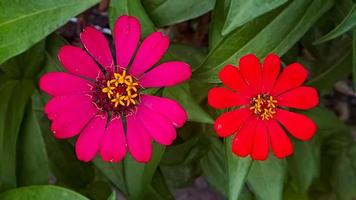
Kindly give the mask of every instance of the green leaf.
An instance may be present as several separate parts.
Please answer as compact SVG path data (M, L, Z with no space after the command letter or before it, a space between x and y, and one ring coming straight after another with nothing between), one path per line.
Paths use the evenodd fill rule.
M215 189L222 194L226 196L227 196L227 186L228 186L227 182L228 178L226 173L227 165L225 157L225 151L224 146L221 141L217 138L212 136L209 137L211 143L210 147L210 151L200 160L200 166L203 172L203 174L205 178L209 183Z
M327 34L325 35L315 42L315 44L319 44L333 39L339 36L352 29L356 24L356 5L355 2L353 6L351 9L348 14L340 24Z
M108 180L125 195L127 195L127 189L125 184L125 180L123 168L123 164L122 162L118 163L110 163L104 162L100 157L99 159L98 157L94 159L93 163Z
M174 200L174 198L172 194L169 189L164 176L163 175L160 169L160 168L157 169L152 179L148 197L153 200Z
M164 89L163 96L176 100L184 107L187 112L188 116L188 120L191 121L204 123L208 123L212 124L213 120L211 116L198 104L191 94L190 89L190 87L188 83L184 83L174 87L166 88Z
M15 187L17 186L16 179L16 162L17 148L16 146L20 129L21 124L25 111L26 106L33 92L35 86L33 82L29 80L24 79L19 81L10 81L1 85L0 90L2 97L0 101L0 120L0 130L0 156L1 160L0 173L0 191Z
M109 196L107 200L116 200L116 193L113 191L111 195Z
M319 162L319 149L318 145L313 142L314 141L304 142L294 140L294 152L292 156L288 158L288 170L289 168L291 178L297 189L297 192L306 193L311 185L313 180L318 176Z
M115 21L122 15L125 15L136 16L139 20L141 24L142 33L141 38L147 37L146 36L151 33L155 31L155 27L153 23L146 12L140 0L112 0L109 7L109 17L110 27L113 29Z
M356 27L353 31L352 46L352 63L353 67L352 68L353 82L354 90L356 87Z
M355 191L356 185L356 143L353 143L353 145L346 149L340 156L335 168L335 178L333 181L335 184L335 188L338 196L340 200L346 200L355 199L356 197L356 189Z
M245 179L250 169L250 167L252 163L250 158L242 158L235 155L232 151L232 146L231 148L233 137L228 137L230 138L225 139L225 147L227 162L227 166L228 188L228 199L233 200L238 199L243 188L245 183Z
M152 3L152 0L143 0L144 6L148 8L149 13L155 23L159 26L165 26L189 20L195 18L204 14L208 12L213 9L216 0L202 0L198 1L186 0L166 0L162 1L158 4L154 2L152 6L147 4Z
M62 199L69 200L89 200L89 199L73 191L61 187L46 185L48 186L32 186L24 187L7 191L1 194L0 195L0 199L3 200L58 200Z
M28 0L24 1L0 1L0 7L2 11L0 16L0 64L6 60L24 51L54 31L72 17L80 13L99 2L99 0Z
M352 53L353 52L349 51L337 60L338 61L329 67L323 72L319 74L312 79L308 82L306 83L309 85L315 87L320 90L324 89L328 89L330 90L336 82L347 77L350 73L352 70Z
M274 156L270 155L268 159L264 161L253 161L251 168L247 177L247 181L254 194L255 194L258 200L281 200L282 198L283 189L285 174L286 165L285 160L281 160L274 157Z
M222 32L222 35L226 35L232 31L236 28L252 20L257 17L274 9L278 7L287 2L287 0L251 0L247 1L243 0L229 0L229 6L228 4L227 14Z
M214 82L220 82L217 75L223 66L228 63L235 63L242 56L248 53L253 53L262 58L268 54L273 52L281 56L299 40L321 15L325 13L332 5L332 0L317 0L313 1L305 0L292 1L282 12L278 12L282 9L277 9L250 22L231 33L218 44L215 49L211 51L201 66L195 71L194 76L201 81Z
M165 150L165 147L155 143L153 143L153 152L152 159L146 164L139 163L130 156L126 156L124 160L124 171L127 189L128 189L129 199L136 200L141 200L145 195L149 188L150 184L159 162L160 161Z
M32 109L32 106L28 106L24 117L19 135L18 141L18 145L17 170L17 180L19 186L32 185L47 184L49 180L49 166L44 142L42 136L41 130L39 124L35 115Z

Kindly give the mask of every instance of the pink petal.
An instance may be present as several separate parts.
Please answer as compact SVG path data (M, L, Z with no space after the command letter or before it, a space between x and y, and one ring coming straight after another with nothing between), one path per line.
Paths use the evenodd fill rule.
M90 56L83 50L81 48L68 45L66 45L60 49L59 54L58 52L58 57L63 66L67 69L67 71L76 75L87 77L94 79L96 79L99 74L102 74L100 69Z
M120 67L124 68L128 66L133 55L137 47L138 43L140 39L141 31L140 22L135 17L131 16L125 16L127 15L119 17L115 24L114 31L114 38L116 50L116 55L117 65Z
M175 61L170 61L172 62L167 62L159 65L151 70L145 74L144 74L140 80L141 85L146 88L153 87L167 87L176 85L184 81L189 79L192 73L190 66L187 63Z
M103 67L108 70L113 70L114 64L110 48L108 43L104 35L99 31L92 27L86 27L80 35L80 38L83 44L86 49L102 66Z
M168 48L169 44L169 38L161 33L162 32L154 32L145 39L142 43L137 53L133 63L130 69L130 74L131 74L136 77L138 77L145 72L161 59L161 58L164 54Z
M98 115L94 117L84 129L79 136L76 142L75 147L77 158L82 161L87 162L91 161L96 155L100 148L104 134L107 118L106 114L105 116L102 116Z
M66 113L64 112L75 110L81 107L82 104L86 105L89 102L91 102L91 98L88 96L84 94L73 94L75 95L60 96L56 96L54 97L45 105L44 110L45 113L48 117L51 120L55 119L60 113Z
M121 161L124 157L126 153L126 141L123 127L121 118L113 118L109 123L107 128L106 128L104 136L100 153L103 160L109 162L117 162Z
M176 127L180 127L184 125L184 124L187 120L187 114L183 107L175 101L167 98L148 95L143 95L142 94L141 99L142 104L154 111L159 113L165 117Z
M172 124L165 117L153 110L151 110L143 105L140 105L137 112L137 117L143 125L148 134L157 142L164 145L170 145L176 137L176 131Z
M53 96L62 95L74 94L85 93L90 91L91 87L90 83L84 79L81 78L64 72L50 72L45 74L41 77L39 82L39 86L42 90L48 94Z
M87 99L83 96L78 95L77 97L72 97L73 105L68 104L64 103L51 103L52 105L46 107L49 117L51 117L53 121L51 125L51 129L55 137L60 138L69 138L74 136L78 134L82 129L95 114L99 110L92 104L91 100Z
M127 126L127 138L128 148L130 152L130 153L135 160L142 163L146 163L151 160L152 154L152 148L151 139L150 137L145 131L142 127L142 123L141 125L134 114L133 116L129 116L126 118Z

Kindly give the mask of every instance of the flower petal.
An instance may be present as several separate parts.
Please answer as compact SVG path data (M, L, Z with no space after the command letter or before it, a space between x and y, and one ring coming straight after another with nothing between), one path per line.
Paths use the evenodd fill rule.
M270 137L272 149L276 157L281 159L290 155L293 153L293 147L292 143L284 131L280 126L275 120L269 120L267 123L268 130Z
M262 79L263 87L262 89L264 93L269 93L273 87L278 76L280 71L280 67L281 65L279 56L278 56L274 54L269 54L265 59L263 65Z
M304 141L309 140L312 138L316 131L317 127L315 123L312 120L305 116L300 114L280 109L277 109L276 117L279 122L296 138Z
M255 134L257 121L255 117L251 117L253 118L249 118L246 122L237 133L234 138L232 144L232 152L238 156L245 157L251 153L253 145L253 139Z
M167 36L164 35L160 32L154 32L145 39L142 43L137 53L132 65L130 69L130 74L136 77L138 77L145 72L161 59L161 58L164 54L168 48L169 44L169 40Z
M249 100L245 97L244 97L237 93L222 87L217 87L211 89L208 94L208 104L213 107L217 109L222 109L229 108L234 106L238 106L246 104L249 104Z
M104 135L105 127L107 120L107 115L103 116L97 115L91 120L81 133L78 138L76 142L75 147L76 154L78 159L85 162L89 162L90 161L95 157L101 146L102 140Z
M231 135L239 129L245 122L249 117L251 115L251 111L250 110L246 108L241 108L243 109L238 109L228 112L225 113L219 116L216 120L214 124L214 128L217 133L220 137L227 137Z
M127 138L128 148L130 152L130 153L135 160L139 162L146 163L151 160L152 154L152 147L151 140L150 136L146 133L142 126L137 119L135 115L131 115L133 116L129 116L126 118L127 124Z
M92 27L86 27L80 35L80 38L83 44L86 49L97 61L104 68L108 70L113 70L114 64L110 48L108 43L103 33Z
M167 87L176 85L184 81L189 79L192 73L190 66L187 63L175 61L174 61L163 63L144 74L142 77L139 81L144 88L157 87Z
M86 100L85 97L81 97L78 95L73 102L74 106L64 107L69 105L67 104L59 104L51 106L51 113L47 114L51 117L53 121L51 125L51 129L54 134L55 138L69 138L74 136L78 134L82 129L95 114L98 110L92 103L90 100ZM49 112L48 109L49 109L47 106L47 112Z
M142 105L138 107L137 115L137 119L139 119L145 130L156 142L164 145L168 145L172 144L172 143L176 137L176 131L171 122L163 116L161 114L157 113L153 110L151 110L143 105Z
M266 160L268 156L269 152L269 141L266 124L262 121L259 121L257 124L255 133L253 141L253 146L251 156L253 160Z
M100 151L101 156L104 161L109 162L118 162L122 160L125 156L126 152L126 141L123 127L121 118L112 118L109 123L105 131L103 138L102 145Z
M114 38L116 50L116 56L117 64L119 67L126 68L129 64L134 53L137 47L139 40L140 40L141 30L140 22L138 21L136 17L123 15L125 16L120 16L116 22L115 21L114 32Z
M184 124L187 120L187 114L183 107L175 101L167 98L148 95L143 95L142 94L141 99L142 104L146 106L152 110L158 112L165 117L176 127L180 127L184 125Z
M302 86L288 91L284 93L277 97L278 105L288 107L300 109L310 109L318 105L319 101L318 93L317 92L315 88Z
M83 93L88 92L91 88L91 86L88 81L74 75L69 74L64 72L50 72L45 74L41 77L39 82L39 86L43 91L52 96L62 95L75 94Z
M272 95L278 95L291 89L295 88L299 86L306 80L307 76L307 71L303 66L298 63L294 63L284 68L284 69L275 84L272 90Z
M66 45L60 49L59 54L58 52L58 57L63 66L67 69L67 71L73 74L86 77L93 79L96 79L100 73L102 76L102 73L100 69L90 56L82 49L81 48L68 45Z
M258 58L254 55L253 54L249 54L247 55L242 57L239 62L239 68L242 76L248 85L252 88L255 93L256 94L261 92L262 75L262 71L260 62Z
M223 84L240 93L245 96L251 97L252 95L252 91L246 83L240 73L238 68L231 65L226 65L219 73L219 77Z

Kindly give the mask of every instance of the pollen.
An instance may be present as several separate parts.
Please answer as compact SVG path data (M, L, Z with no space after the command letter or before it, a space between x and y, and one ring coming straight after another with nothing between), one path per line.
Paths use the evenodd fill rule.
M97 80L96 85L94 89L94 95L93 99L96 106L102 110L107 112L111 111L118 114L122 115L126 115L129 113L131 113L139 102L140 98L139 94L141 87L138 81L132 76L125 71L127 70L123 70L120 72L110 72L107 76Z
M268 94L260 94L255 97L251 99L250 105L250 109L252 112L263 120L268 120L273 119L276 112L277 100L273 98L274 97Z

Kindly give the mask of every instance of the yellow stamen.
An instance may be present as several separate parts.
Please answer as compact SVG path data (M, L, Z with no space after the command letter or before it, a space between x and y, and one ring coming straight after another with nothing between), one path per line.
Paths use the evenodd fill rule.
M135 99L138 95L137 93L131 94L131 92L129 91L127 91L127 96L125 98L126 102L126 106L129 106L131 102L134 106L136 103Z
M115 87L111 86L111 81L107 81L107 87L103 88L102 87L102 92L105 93L107 93L108 98L111 99L111 95L113 95L113 89L114 91Z
M126 104L122 101L125 99L125 96L120 96L119 93L116 93L116 94L115 98L110 101L114 103L114 108L116 108L119 104L123 106Z
M253 111L253 113L260 117L263 120L268 120L273 118L275 113L276 113L275 108L276 110L277 101L272 96L265 94L259 94L251 100L251 104L249 109Z

